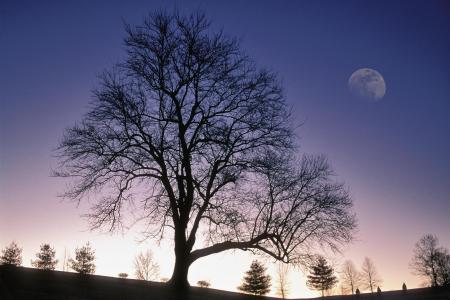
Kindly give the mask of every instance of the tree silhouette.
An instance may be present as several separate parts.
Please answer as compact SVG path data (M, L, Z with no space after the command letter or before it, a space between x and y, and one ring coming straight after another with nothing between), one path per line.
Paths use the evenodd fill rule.
M447 249L438 246L439 241L437 237L428 233L418 241L415 245L413 257L411 261L410 266L415 274L428 279L432 287L450 285L450 256Z
M439 252L438 251L437 262L437 278L438 278L437 282L439 286L450 286L450 255L447 249L441 248Z
M22 248L19 248L17 244L13 241L10 245L6 247L2 250L2 254L0 257L0 264L19 266L22 264Z
M137 218L146 223L148 237L164 238L167 229L173 230L175 262L170 284L180 291L189 285L187 276L190 265L200 258L231 249L252 250L285 262L301 262L313 244L318 244L336 249L342 244L350 241L356 224L354 216L351 212L352 202L342 184L334 182L331 168L324 157L307 156L297 158L292 122L279 81L274 73L256 68L254 63L240 50L237 41L221 33L214 33L207 18L199 13L184 17L176 13L159 12L151 15L140 27L127 27L126 43L127 59L102 76L100 87L94 93L91 109L80 123L67 130L58 148L61 163L54 175L74 178L73 186L64 195L78 202L89 194L97 201L88 217L92 229L106 227L111 231L123 227L123 216L128 204L142 203ZM195 244L201 226L206 234L208 243L202 248Z
M309 270L310 274L307 277L307 287L320 291L323 298L325 291L332 289L336 285L337 281L333 268L329 266L325 258L321 256L319 256L314 264L310 266Z
M380 295L381 295L381 290L379 286L377 288L377 294Z
M154 260L152 251L148 250L140 253L135 257L134 263L135 273L136 278L142 280L155 280L159 275L159 266Z
M361 282L361 276L360 272L358 272L352 261L348 260L344 262L341 273L341 279L343 286L351 290L352 295L353 294L355 293L355 289L358 287Z
M271 282L271 277L265 274L266 269L258 260L254 260L251 265L249 269L243 279L243 283L237 288L241 291L252 294L257 295L263 295L267 294L270 290Z
M284 263L279 263L277 267L276 274L276 279L277 283L276 288L276 294L279 296L283 299L284 299L288 296L289 292L290 285L288 277L289 273L289 265Z
M402 285L402 289L405 293L407 291L407 287L405 283L403 283Z
M127 275L129 274L122 272L118 274L118 277L121 278L125 279L129 276Z
M365 288L370 290L373 293L376 286L377 286L382 282L373 262L370 258L366 257L365 258L363 262L361 276L361 282Z
M36 253L36 255L37 259L31 262L33 266L40 269L49 270L55 270L56 264L57 266L58 261L55 257L55 250L48 244L42 244L40 247L40 252Z
M75 252L75 259L69 259L69 263L71 268L75 271L81 274L94 274L95 272L95 266L94 262L95 258L95 251L93 250L88 242L85 246L76 249Z

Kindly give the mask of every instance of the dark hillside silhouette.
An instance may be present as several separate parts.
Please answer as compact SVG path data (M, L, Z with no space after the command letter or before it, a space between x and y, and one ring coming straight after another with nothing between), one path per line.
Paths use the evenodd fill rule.
M139 300L143 299L154 300L173 300L171 290L161 283L129 279L125 280L120 278L55 271L51 271L11 266L0 266L0 300L59 300L63 299L78 300L124 300ZM450 288L424 288L422 289L411 289L405 292L397 291L383 292L379 295L373 294L361 294L358 299L367 300L371 299L388 300L450 300ZM274 300L280 298L263 297L195 287L191 287L189 297L177 298L177 300L185 299L194 300ZM331 296L324 299L339 300L353 300L356 296Z
M182 292L190 285L187 278L190 265L202 257L233 249L249 250L286 262L302 263L314 246L318 245L335 249L351 241L356 223L349 194L343 185L335 181L331 167L323 156L298 155L293 124L278 76L273 72L260 68L241 50L237 41L220 32L212 32L209 20L199 12L184 17L177 13L159 12L150 15L141 26L127 28L125 61L103 75L88 112L80 122L66 131L58 149L60 164L55 175L74 180L65 196L75 201L84 201L89 195L96 202L89 216L91 229L104 228L113 231L124 227L124 215L130 203L139 204L134 217L146 223L149 237L162 238L169 235L174 242L175 261L172 276L168 283ZM197 239L199 232L206 232L205 245L199 245Z

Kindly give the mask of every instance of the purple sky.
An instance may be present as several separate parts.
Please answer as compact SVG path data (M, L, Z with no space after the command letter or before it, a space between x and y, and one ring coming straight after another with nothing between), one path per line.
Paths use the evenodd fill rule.
M425 233L435 233L443 246L450 247L450 7L448 1L260 1L159 1L95 1L5 1L0 3L0 248L14 240L23 246L26 266L43 241L54 244L58 253L91 240L100 256L113 247L118 251L109 253L112 261L121 260L113 254L127 256L120 269L111 268L107 259L99 261L99 274L115 275L127 268L132 273L130 262L138 248L157 247L152 240L138 246L135 241L138 232L131 231L124 237L85 232L87 224L78 216L86 211L84 203L79 209L56 196L64 190L65 183L48 175L56 164L52 154L65 128L80 120L98 80L96 76L124 57L123 23L140 24L145 14L156 9L177 7L182 13L202 9L213 22L213 26L241 39L243 49L261 66L267 66L278 72L283 81L288 102L293 106L297 121L305 124L298 129L302 152L327 154L338 175L350 187L360 225L357 241L335 259L336 266L345 259L352 259L359 266L365 255L373 258L384 280L384 289L397 289L406 280L410 287L420 285L420 280L409 273L408 265L414 244ZM351 96L347 84L349 76L358 68L372 68L383 74L387 87L386 97L375 103L366 103ZM194 267L192 280L212 277L201 262ZM242 258L246 266L237 265L231 271L239 281L251 258ZM233 289L233 283L221 286L218 278L213 286ZM223 261L240 255L231 253L220 256ZM297 296L307 295L303 288Z

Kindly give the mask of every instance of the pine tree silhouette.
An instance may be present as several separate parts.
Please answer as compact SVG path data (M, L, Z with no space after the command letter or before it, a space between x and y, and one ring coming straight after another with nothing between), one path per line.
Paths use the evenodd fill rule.
M249 293L256 295L263 295L267 294L270 290L271 282L271 277L265 274L266 269L259 261L255 260L251 263L250 270L246 271L246 276L244 277L242 285L238 287L239 290L244 292Z
M42 244L40 247L40 252L36 254L37 259L36 260L31 262L32 265L37 268L47 270L54 270L58 262L59 261L55 259L55 252L53 248L48 244Z
M18 247L18 246L13 240L10 245L6 247L2 250L2 254L0 257L0 264L10 265L19 266L22 264L22 249Z
M310 275L307 276L308 280L307 281L307 286L313 289L321 291L323 298L324 292L332 288L337 282L336 276L334 276L334 272L333 268L329 266L326 260L321 256L319 256L315 264L310 267Z
M93 261L94 261L95 257L95 251L93 250L88 242L85 246L76 249L75 254L76 256L74 261L74 259L70 259L69 263L70 263L71 268L77 272L83 274L91 274L95 273L95 265Z

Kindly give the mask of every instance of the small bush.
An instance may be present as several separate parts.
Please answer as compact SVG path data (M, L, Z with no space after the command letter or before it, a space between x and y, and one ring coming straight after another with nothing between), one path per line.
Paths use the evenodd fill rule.
M200 280L197 282L197 286L203 288L209 288L210 286L210 282L209 282L205 280Z

